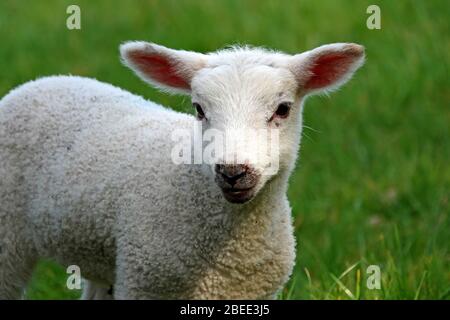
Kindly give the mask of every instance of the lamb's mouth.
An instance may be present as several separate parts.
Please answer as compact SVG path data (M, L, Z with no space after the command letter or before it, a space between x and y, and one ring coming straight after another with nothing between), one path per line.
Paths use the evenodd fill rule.
M254 194L254 192L255 186L248 188L222 188L222 192L226 200L232 203L239 203L241 204L246 202L252 198Z

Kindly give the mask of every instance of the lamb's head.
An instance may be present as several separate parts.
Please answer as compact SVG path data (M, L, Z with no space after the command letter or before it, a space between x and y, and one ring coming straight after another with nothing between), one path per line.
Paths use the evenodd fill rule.
M197 123L201 124L204 141L212 141L209 145L202 144L206 154L210 155L211 172L227 200L234 203L243 203L254 197L268 182L277 176L288 177L294 165L297 156L302 127L302 106L306 96L316 93L335 89L348 80L364 61L364 49L361 45L344 43L325 45L310 51L295 55L291 55L254 48L233 48L208 54L169 49L155 44L143 42L129 42L121 45L121 55L124 63L136 72L144 80L157 87L170 92L189 94L197 114Z

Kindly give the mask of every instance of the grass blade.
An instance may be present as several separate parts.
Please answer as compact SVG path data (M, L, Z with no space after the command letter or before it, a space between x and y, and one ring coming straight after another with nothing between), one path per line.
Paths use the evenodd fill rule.
M353 300L356 300L356 298L353 294L335 275L331 274L330 274L333 279L341 289L342 289L345 294Z
M418 287L415 294L414 300L418 300L419 298L423 283L424 283L425 278L427 274L427 271L426 270L424 271L422 276Z

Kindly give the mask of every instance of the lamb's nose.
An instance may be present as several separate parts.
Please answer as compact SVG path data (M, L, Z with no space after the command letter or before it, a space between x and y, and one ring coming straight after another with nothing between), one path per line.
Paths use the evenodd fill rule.
M234 164L230 165L224 164L216 164L215 169L216 173L220 174L226 182L233 186L238 180L246 175L248 170L248 166L244 165Z

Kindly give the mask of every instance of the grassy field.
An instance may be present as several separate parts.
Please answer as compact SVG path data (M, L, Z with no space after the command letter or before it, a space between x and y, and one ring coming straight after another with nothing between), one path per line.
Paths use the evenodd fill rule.
M147 86L119 63L117 45L126 40L139 39L153 41L171 47L208 52L235 43L259 45L294 53L332 42L357 42L366 46L367 62L350 83L330 97L314 97L309 100L305 112L305 130L300 161L290 183L289 196L293 209L298 246L295 272L280 298L287 299L450 299L450 163L450 77L449 73L450 31L449 20L450 4L447 0L413 1L259 1L116 1L17 1L1 0L0 5L0 97L18 84L40 76L56 74L73 74L98 78L177 109L191 112L189 99L162 94ZM77 298L81 292L65 289L66 274L63 268L47 261L38 266L27 294L28 299L62 299ZM67 6L74 3L81 7L81 30L70 31L65 27ZM368 30L366 9L372 3L381 7L382 30ZM382 283L380 290L369 290L366 285L368 265L380 266Z

